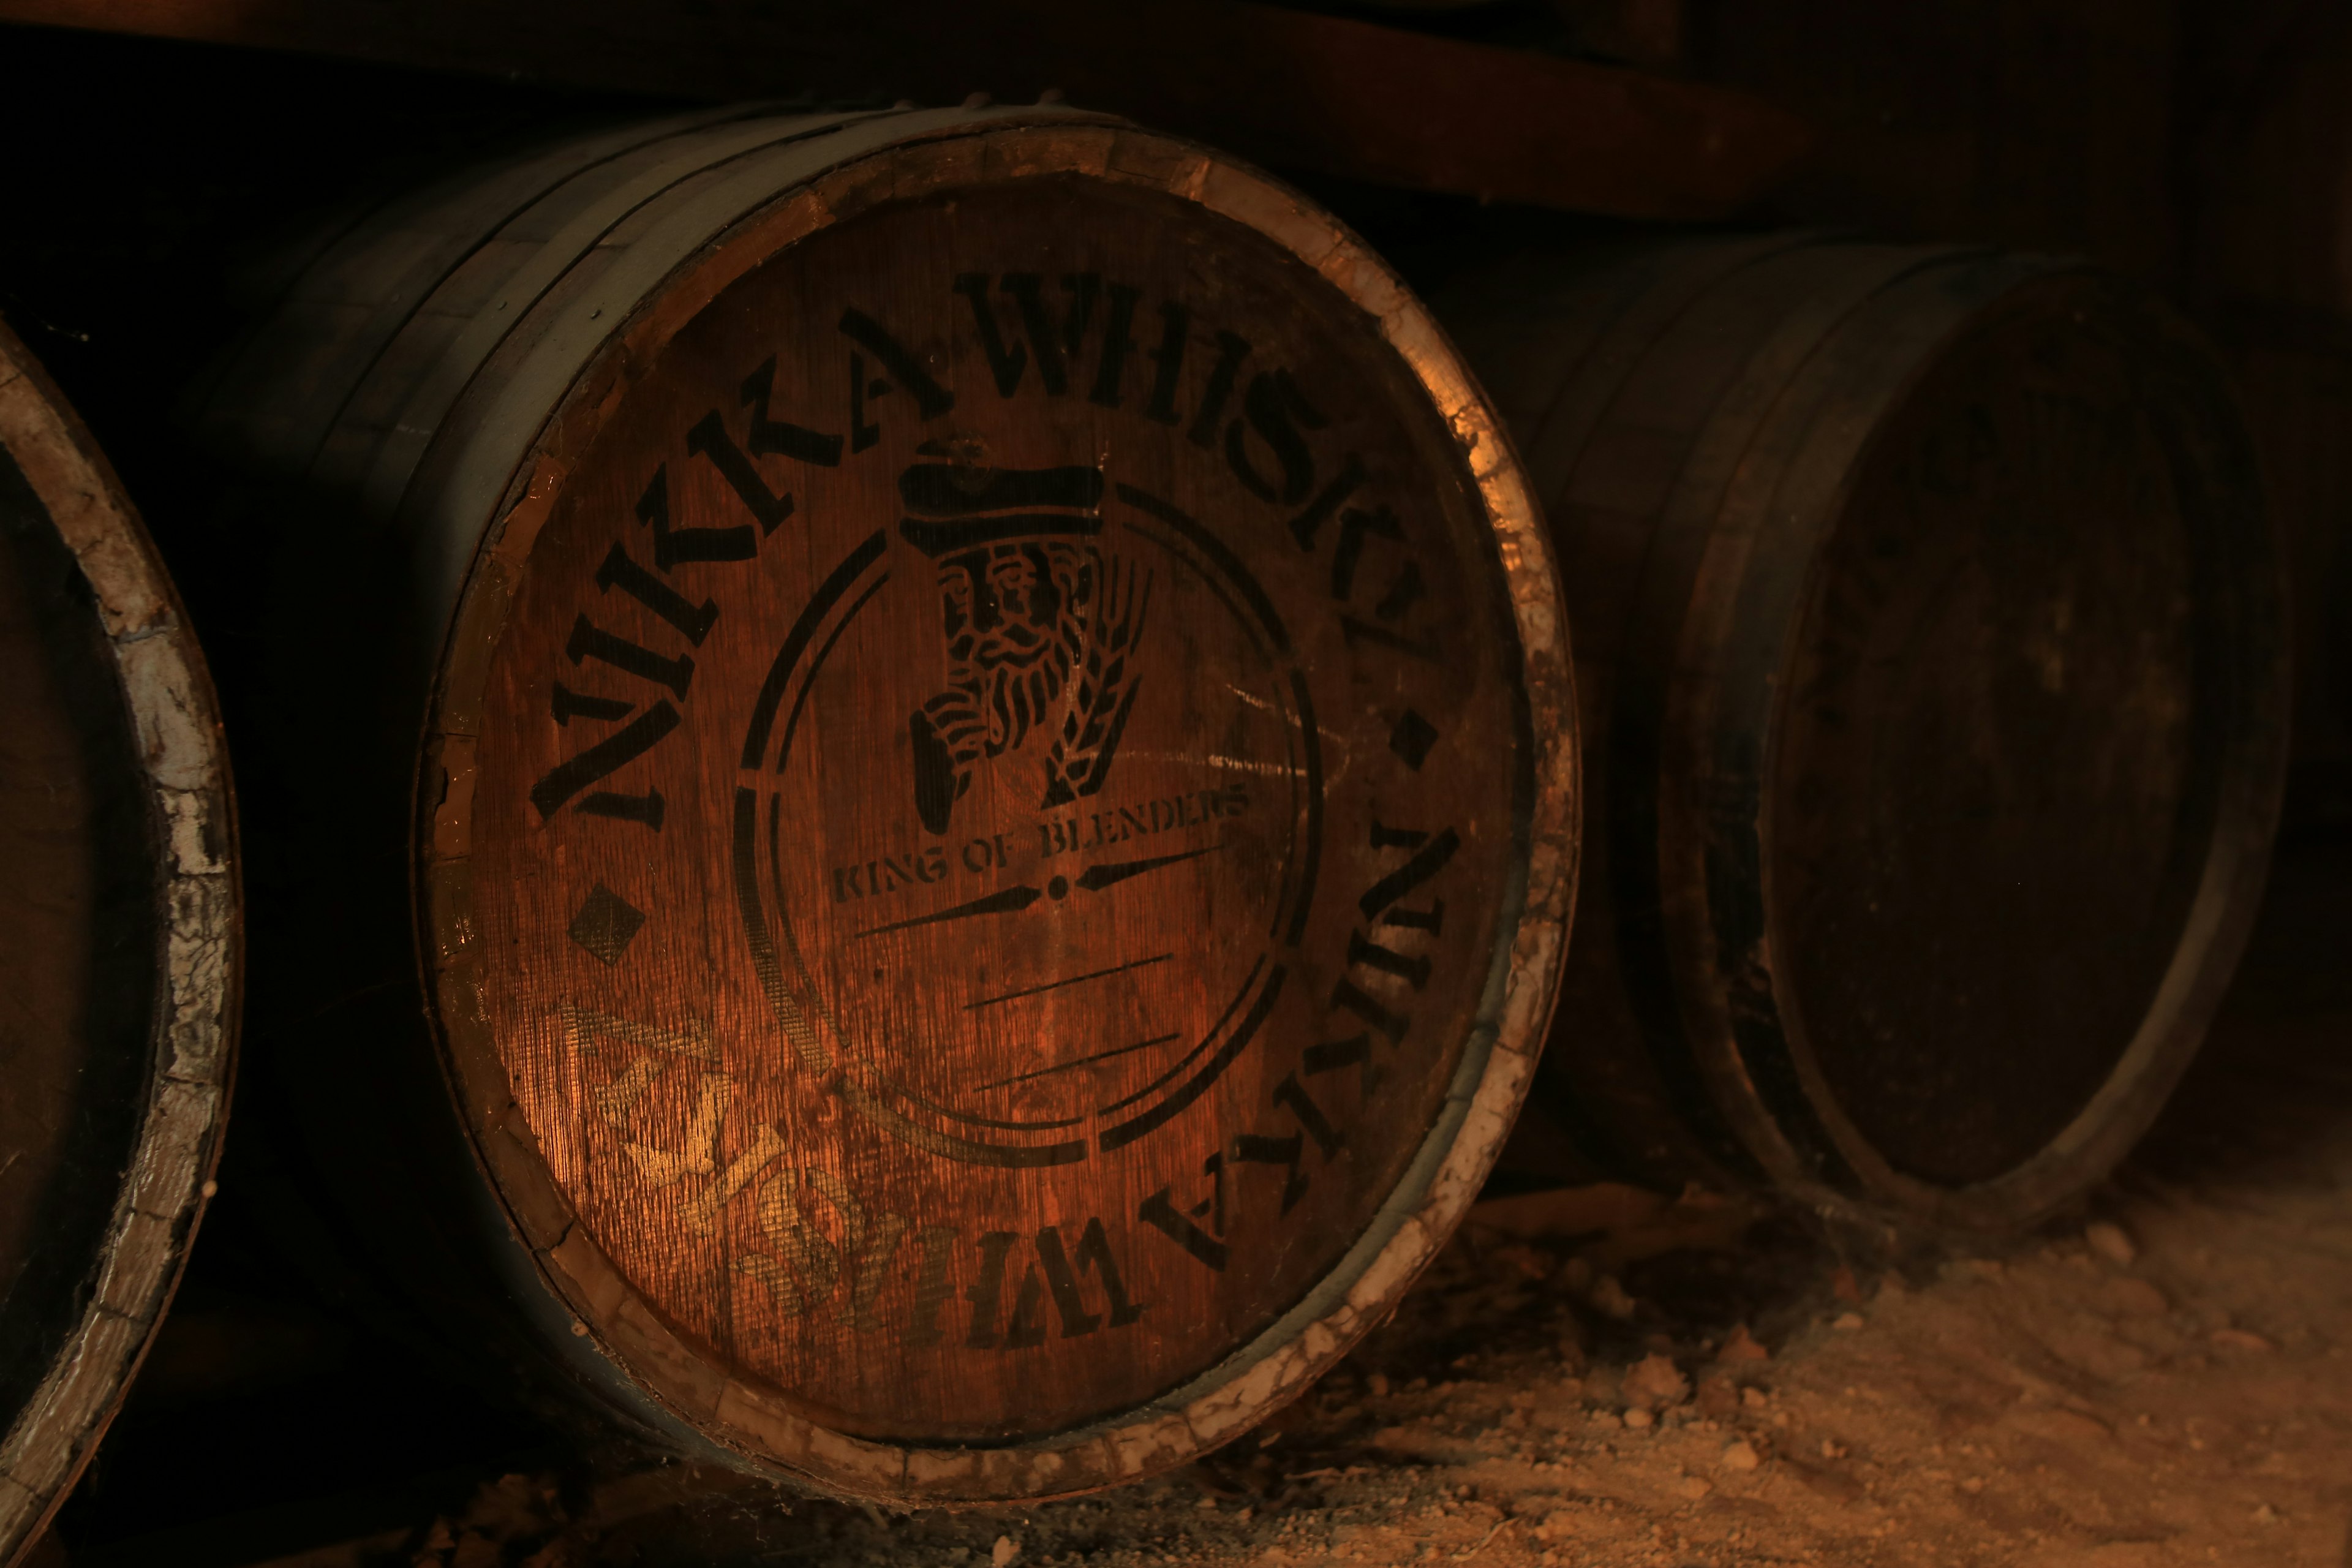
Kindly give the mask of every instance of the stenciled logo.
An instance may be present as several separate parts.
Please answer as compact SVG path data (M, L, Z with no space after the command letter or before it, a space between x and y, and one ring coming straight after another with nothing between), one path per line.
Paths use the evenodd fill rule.
M1130 662L1149 604L1150 583L1098 549L1103 479L1097 469L989 470L956 465L934 444L928 461L908 468L898 482L908 513L898 525L902 538L936 562L949 681L910 717L916 810L929 833L945 835L955 803L969 790L976 764L1021 750L1069 701L1047 760L1043 805L1064 805L1098 794L1106 782L1136 693L1138 669Z
M1322 810L1318 734L1280 615L1249 570L1192 517L1088 466L992 467L978 439L927 443L898 479L900 515L848 552L785 635L746 743L737 816L739 896L772 1008L809 1068L838 1082L847 1103L896 1137L950 1159L991 1165L1061 1164L1130 1143L1199 1101L1254 1039L1291 973L1278 948L1314 888ZM1196 672L1190 682L1151 679L1172 664ZM908 795L871 786L897 776Z

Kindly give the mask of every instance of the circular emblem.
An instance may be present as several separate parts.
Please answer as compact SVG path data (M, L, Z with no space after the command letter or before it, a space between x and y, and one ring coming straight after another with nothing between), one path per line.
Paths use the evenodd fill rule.
M533 1144L584 1236L666 1330L770 1403L864 1439L1004 1443L1070 1431L1167 1395L1309 1299L1431 1179L1496 1029L1528 862L1535 747L1507 572L1467 453L1374 319L1285 247L1175 197L1099 181L1034 178L849 205L690 300L651 308L607 373L577 388L462 611L436 734L456 782L437 807L428 917L479 977L444 1026L493 1048Z
M983 439L927 442L896 480L903 515L847 553L785 638L751 714L742 756L773 763L740 787L736 833L748 947L775 975L768 1000L807 1071L834 1074L860 1112L913 1146L950 1159L1006 1168L1076 1163L1142 1139L1207 1092L1258 1031L1284 981L1286 922L1307 909L1321 837L1320 737L1280 612L1242 561L1175 506L1083 465L1013 470L991 465ZM1192 931L1171 931L1160 916L1173 907L1214 912ZM854 823L873 853L844 860L835 829ZM896 786L895 815L874 813L874 793Z

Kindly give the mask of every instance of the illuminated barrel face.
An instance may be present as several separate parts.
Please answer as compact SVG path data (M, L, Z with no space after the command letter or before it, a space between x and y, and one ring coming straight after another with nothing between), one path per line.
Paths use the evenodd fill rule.
M1376 318L1283 246L1175 196L1096 180L1041 177L870 202L657 304L557 419L461 610L432 743L448 781L432 809L425 899L441 963L440 1013L463 1075L492 1061L596 1271L753 1405L874 1442L1023 1442L1116 1420L1214 1370L1297 1307L1326 1311L1424 1193L1485 1071L1526 888L1536 733L1504 549L1467 449Z

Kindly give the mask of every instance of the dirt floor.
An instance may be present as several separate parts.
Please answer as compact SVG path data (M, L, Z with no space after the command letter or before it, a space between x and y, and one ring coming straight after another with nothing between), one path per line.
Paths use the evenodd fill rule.
M2276 882L2256 947L2211 1047L2167 1121L2108 1189L2038 1236L1994 1245L1886 1238L1738 1204L1591 1189L1490 1201L1402 1311L1321 1386L1261 1432L1168 1479L1099 1498L1023 1510L907 1515L784 1500L730 1478L666 1468L551 1468L489 1481L465 1510L275 1563L317 1568L747 1564L1227 1564L1462 1563L1664 1568L1803 1563L1820 1568L2182 1568L2193 1564L2343 1568L2352 1551L2352 845L2304 852Z
M1872 1236L1716 1200L1670 1205L1608 1189L1490 1202L1405 1308L1337 1373L1270 1427L1170 1479L1101 1498L1024 1510L912 1516L781 1500L719 1478L661 1469L591 1483L550 1472L487 1485L467 1512L289 1563L580 1564L757 1562L897 1564L1455 1563L1684 1568L1787 1563L1832 1568L2160 1568L2209 1563L2337 1568L2352 1560L2352 858L2329 850L2280 882L2228 1016L2173 1115L2107 1191L2040 1236L2000 1247L1919 1241L1896 1251Z

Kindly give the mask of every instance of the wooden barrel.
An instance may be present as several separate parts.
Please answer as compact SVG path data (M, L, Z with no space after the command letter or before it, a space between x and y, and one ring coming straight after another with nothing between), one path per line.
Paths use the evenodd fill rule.
M2139 290L2082 264L1967 250L1902 248L1781 235L1517 258L1454 281L1436 307L1516 432L1559 549L1576 637L1593 857L1540 1100L1561 1156L1664 1183L1766 1178L1825 1203L1969 1226L2017 1224L2084 1190L2142 1132L2196 1047L2244 941L2273 837L2284 760L2285 669L2281 595L2246 431L2206 353Z
M207 396L198 431L248 474L257 642L244 672L274 827L272 1051L322 1175L397 1289L661 1440L835 1492L912 1503L1074 1493L1165 1468L1224 1440L1299 1389L1392 1305L1470 1201L1517 1105L1548 1017L1574 872L1573 710L1554 569L1506 441L1425 312L1354 238L1297 195L1200 148L1060 107L808 115L737 110L596 133L470 173L365 221L320 253Z
M149 539L89 437L20 342L0 326L0 1563L17 1562L63 1497L110 1418L172 1293L210 1185L231 1075L240 948L234 817L224 750L205 668Z

